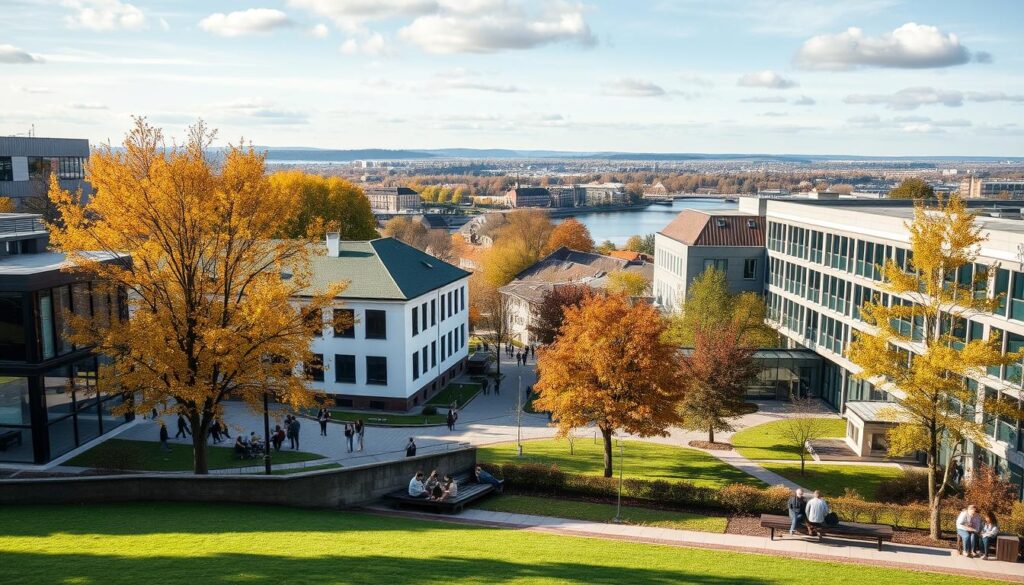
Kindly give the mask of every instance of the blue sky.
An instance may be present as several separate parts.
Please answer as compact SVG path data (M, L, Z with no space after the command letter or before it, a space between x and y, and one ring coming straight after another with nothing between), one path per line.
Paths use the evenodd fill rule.
M86 137L95 142L120 140L134 115L144 115L174 137L199 116L220 129L221 139L279 146L418 148L458 147L679 152L844 153L870 155L1024 155L1024 9L1018 1L770 0L535 1L527 0L2 0L4 26L0 28L0 134L22 133L35 123L37 135Z

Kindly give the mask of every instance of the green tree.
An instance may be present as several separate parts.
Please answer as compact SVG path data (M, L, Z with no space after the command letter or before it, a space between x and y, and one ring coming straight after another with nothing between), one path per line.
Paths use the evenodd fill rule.
M727 325L734 325L732 329L745 347L772 347L778 342L778 335L772 328L765 324L766 308L762 299L754 293L748 292L736 294L730 293L725 273L710 267L689 284L686 299L682 301L679 312L671 318L667 334L670 341L684 347L693 347L700 330L712 332Z
M624 249L653 256L654 256L655 250L655 234L651 233L643 236L637 235L631 236L627 241Z
M607 276L607 290L612 293L617 294L623 294L630 297L635 297L642 296L649 290L650 282L640 273L635 271L621 270L610 272Z
M889 192L889 197L895 199L934 200L936 196L933 188L924 180L912 177L903 180L900 184Z
M882 414L897 423L888 433L890 454L897 456L922 451L926 454L931 538L941 538L940 508L949 486L950 463L961 455L967 440L983 448L991 442L983 424L972 415L978 407L986 413L1020 419L1024 413L1013 401L989 400L968 383L968 377L993 366L1008 365L1021 358L1023 352L1002 356L998 336L990 335L989 339L966 339L962 333L970 315L995 311L1000 299L978 294L987 280L986 270L973 275L973 281L963 282L959 273L973 269L978 248L986 238L962 199L956 196L930 206L920 199L915 207L914 220L908 224L913 263L903 267L891 258L882 268L882 291L910 302L887 306L876 299L865 303L860 311L870 330L858 332L846 354L860 369L858 376L893 394L903 408ZM915 358L908 361L903 348L913 348Z
M615 244L609 240L605 240L598 245L595 250L598 254L607 255L617 250L617 248Z
M279 237L296 238L309 236L321 239L327 231L340 232L342 240L368 240L378 237L375 220L368 200L363 191L351 183L339 178L307 174L300 171L276 172L268 178L272 189L293 200L296 211L278 235Z

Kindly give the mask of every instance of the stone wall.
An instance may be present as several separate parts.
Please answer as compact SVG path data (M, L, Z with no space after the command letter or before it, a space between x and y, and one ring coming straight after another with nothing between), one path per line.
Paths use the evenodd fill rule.
M371 502L391 491L406 487L416 471L428 472L436 468L442 474L466 471L476 464L476 448L469 447L451 452L424 455L394 461L280 476L234 475L142 474L111 476L0 480L0 505L150 501L219 502L266 504L311 508L336 508L356 506Z

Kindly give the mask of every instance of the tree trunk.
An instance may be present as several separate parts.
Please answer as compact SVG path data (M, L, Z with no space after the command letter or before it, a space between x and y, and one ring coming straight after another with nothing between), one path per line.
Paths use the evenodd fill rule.
M709 443L713 444L715 442L714 435L714 429L713 427L709 427Z
M929 513L930 520L929 524L930 536L933 540L937 540L941 539L941 527L940 516L941 496L936 485L938 471L936 458L933 458L929 452L928 474L929 500Z
M602 428L601 431L603 439L604 449L604 477L612 477L613 473L612 448L612 433L611 429L606 429Z
M800 475L803 476L805 475L805 456L803 452L804 451L801 451L800 456Z
M192 424L192 440L194 452L194 468L193 470L195 474L208 474L209 470L207 438L212 418L203 416L201 420L196 420L197 417L190 417Z
M496 356L496 378L500 384L501 375L500 377L501 348L501 344L499 339L495 344L495 346L497 351Z

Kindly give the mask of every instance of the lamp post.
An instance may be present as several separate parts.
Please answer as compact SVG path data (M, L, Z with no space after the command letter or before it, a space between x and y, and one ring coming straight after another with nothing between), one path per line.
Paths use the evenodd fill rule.
M265 472L267 476L272 474L270 442L269 415L269 403L268 394L265 390L263 394L264 418L264 454Z
M623 443L621 438L618 439L619 453L619 476L616 515L613 521L615 523L621 523L621 499L622 491L623 469Z

